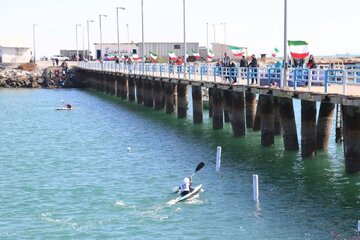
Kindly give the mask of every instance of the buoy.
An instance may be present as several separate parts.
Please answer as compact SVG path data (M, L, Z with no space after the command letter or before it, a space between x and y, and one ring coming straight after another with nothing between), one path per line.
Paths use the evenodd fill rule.
M220 171L221 159L221 146L219 146L217 147L216 162L216 172L219 172Z
M259 196L258 181L258 176L257 174L253 174L253 197L254 201L258 201L259 200Z

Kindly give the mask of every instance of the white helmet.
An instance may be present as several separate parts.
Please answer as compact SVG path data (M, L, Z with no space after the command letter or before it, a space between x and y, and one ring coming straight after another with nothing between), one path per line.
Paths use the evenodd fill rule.
M189 177L185 177L183 180L184 183L189 184L191 181Z

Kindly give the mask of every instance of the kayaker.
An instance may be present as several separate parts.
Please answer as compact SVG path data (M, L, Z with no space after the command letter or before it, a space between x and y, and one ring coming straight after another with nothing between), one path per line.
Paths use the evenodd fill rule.
M72 107L70 103L69 102L66 104L66 108L71 109Z
M191 187L192 182L191 177L185 177L183 180L183 182L180 188L181 194L181 196L184 196L191 192L194 189L192 188Z

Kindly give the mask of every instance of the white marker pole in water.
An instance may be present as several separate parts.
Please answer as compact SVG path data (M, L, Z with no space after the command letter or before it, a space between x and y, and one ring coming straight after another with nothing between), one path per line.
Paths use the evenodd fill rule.
M216 172L219 172L220 171L221 159L221 146L219 146L217 147L216 162Z
M254 201L258 201L259 199L259 195L258 180L258 176L257 174L253 174L253 197Z

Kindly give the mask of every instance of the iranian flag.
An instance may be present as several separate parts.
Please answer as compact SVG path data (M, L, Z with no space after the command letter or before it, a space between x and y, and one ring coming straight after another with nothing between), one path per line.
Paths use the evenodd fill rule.
M208 49L207 54L208 61L211 61L213 59L214 55L213 51L210 49Z
M308 44L306 41L290 41L289 39L288 44L290 48L290 51L292 58L298 58L303 59L307 57L309 55Z
M155 61L158 57L158 55L150 51L149 50L150 58Z
M280 51L276 48L274 48L272 55L272 57L276 57L279 52Z
M193 50L192 49L192 54L197 60L200 59L200 55L197 51Z
M139 61L140 59L140 57L136 54L131 54L131 59L135 61Z
M229 47L235 57L241 57L243 54L242 48L231 46Z
M168 51L168 54L170 58L170 60L176 60L176 57L177 59L175 52L173 50L169 50L171 51Z

